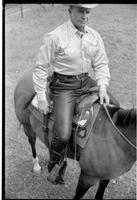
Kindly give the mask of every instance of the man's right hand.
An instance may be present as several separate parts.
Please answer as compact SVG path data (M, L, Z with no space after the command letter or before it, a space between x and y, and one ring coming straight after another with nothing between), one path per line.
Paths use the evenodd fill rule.
M47 99L45 100L38 100L38 108L41 113L46 114L49 112L49 104Z

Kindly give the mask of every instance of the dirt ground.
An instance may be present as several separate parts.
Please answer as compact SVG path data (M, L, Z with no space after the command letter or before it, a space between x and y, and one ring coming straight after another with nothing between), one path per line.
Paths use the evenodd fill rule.
M77 162L69 160L65 178L66 184L65 186L53 186L46 180L47 174L47 164L49 156L47 149L38 139L37 141L37 151L42 169L41 175L37 176L32 172L32 156L30 146L22 129L19 129L19 125L14 112L14 104L13 97L15 86L22 75L28 70L34 67L36 55L41 44L44 33L50 31L67 19L67 12L65 7L60 4L53 6L55 7L45 6L45 9L39 5L31 5L24 5L23 18L21 18L20 7L6 9L5 14L5 90L6 94L5 99L5 168L5 197L9 199L70 199L73 197L76 187L80 170ZM124 4L102 4L93 10L89 21L89 25L100 33L104 41L109 61L110 70L111 74L110 89L113 94L120 102L123 107L130 108L136 106L136 24L136 5ZM104 196L105 199L136 199L136 164L134 164L131 170L122 176L110 182ZM97 188L95 185L94 187L90 188L84 197L86 199L93 199Z

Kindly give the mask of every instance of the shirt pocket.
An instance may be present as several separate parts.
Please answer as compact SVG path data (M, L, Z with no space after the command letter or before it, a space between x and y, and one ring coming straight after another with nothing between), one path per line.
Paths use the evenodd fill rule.
M69 57L73 58L77 55L78 51L79 50L75 48L75 47L68 44L66 45L64 45L60 47L59 54L61 56Z
M98 48L97 42L93 42L89 41L91 42L87 41L84 41L85 53L85 57L88 59L93 60Z
M91 46L87 46L85 49L85 54L86 58L91 60L92 61L93 60L95 55L97 51L97 48L94 46L90 45Z
M73 47L68 46L64 48L65 55L69 55L73 53L75 52L73 51L75 51Z

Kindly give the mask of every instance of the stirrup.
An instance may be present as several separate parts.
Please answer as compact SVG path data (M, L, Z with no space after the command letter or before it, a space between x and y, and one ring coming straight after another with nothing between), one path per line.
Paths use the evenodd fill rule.
M56 164L55 165L52 170L51 172L47 178L47 180L53 184L54 185L58 184L57 183L56 180L58 176L60 168L62 167L62 165L63 161L60 165Z
M55 165L56 164L61 165L64 159L64 156L62 156L64 152L59 153L55 151L52 149L50 150L55 154L53 155L57 155L56 159L55 157L54 160L51 160L50 158L48 165L48 172L50 173L54 167Z
M54 167L56 163L55 161L49 161L47 168L48 166L48 172L50 173Z

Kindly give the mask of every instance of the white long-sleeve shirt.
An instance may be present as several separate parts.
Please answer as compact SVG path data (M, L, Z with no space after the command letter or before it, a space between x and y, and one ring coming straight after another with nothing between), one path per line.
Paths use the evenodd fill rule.
M97 81L98 86L103 85L108 85L109 83L110 75L108 65L108 59L105 50L103 41L100 35L96 31L89 27L85 26L84 34L82 38L78 36L78 31L75 27L69 19L68 21L58 27L53 31L45 35L43 42L43 44L40 49L37 59L35 68L33 72L33 78L34 88L40 100L45 100L45 95L47 83L48 72L48 68L52 65L54 71L61 74L70 75L76 75L88 72L91 67L93 68L94 74Z

